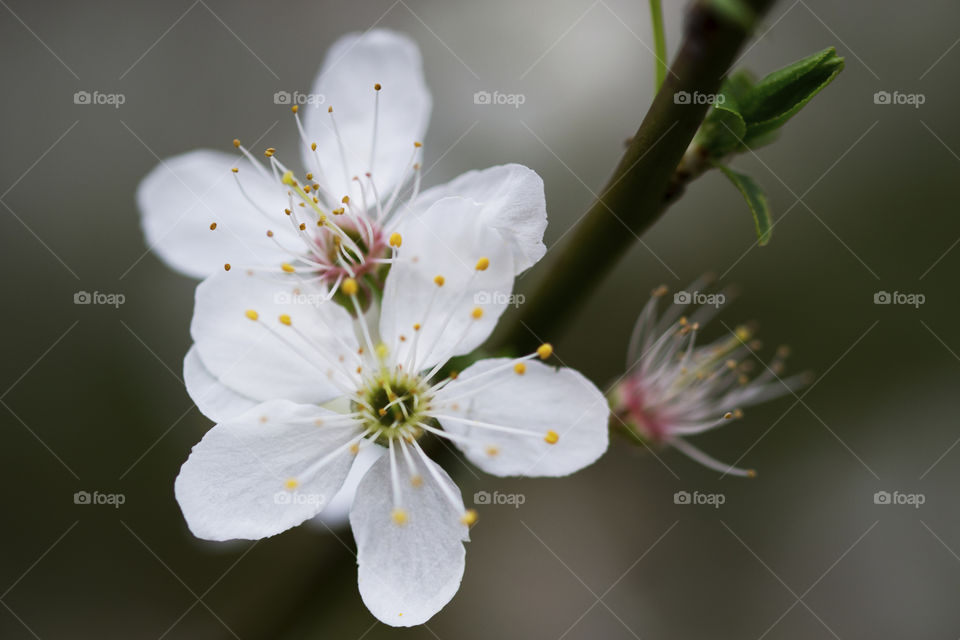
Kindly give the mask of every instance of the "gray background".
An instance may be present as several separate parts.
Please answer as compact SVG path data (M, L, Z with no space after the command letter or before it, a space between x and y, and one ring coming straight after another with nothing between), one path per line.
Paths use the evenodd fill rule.
M133 197L138 180L162 158L201 146L228 150L234 136L283 149L297 143L288 108L272 104L275 90L308 90L327 47L338 35L378 24L409 33L422 47L435 110L426 143L427 184L436 184L469 169L512 161L528 164L545 178L550 219L548 246L574 225L612 169L652 98L653 70L647 3L618 0L571 2L222 2L35 2L0 1L0 131L0 217L4 348L0 376L2 531L0 535L0 637L13 638L415 637L420 638L956 638L960 633L960 528L954 488L960 475L957 422L960 338L956 333L960 222L956 215L960 130L956 124L960 10L955 2L778 2L742 62L762 74L831 44L848 60L842 76L789 125L779 143L734 163L764 184L779 220L770 246L754 249L752 222L738 193L717 174L706 175L634 248L563 337L552 335L559 357L603 386L619 374L629 328L651 289L662 282L678 289L707 270L741 286L742 296L720 316L729 325L755 318L768 345L792 345L790 369L822 376L809 391L750 410L745 420L694 441L716 457L759 469L757 480L722 479L671 451L648 454L616 441L602 461L569 479L502 481L453 466L467 501L478 490L523 493L523 507L485 507L472 535L463 585L454 600L425 627L400 632L376 623L357 597L351 536L305 526L254 545L205 543L190 537L171 492L177 469L209 423L193 409L179 379L195 283L170 271L145 249ZM76 490L124 493L122 508L73 505ZM673 504L676 490L724 493L721 509ZM73 305L78 290L123 293L122 308ZM878 290L924 293L922 307L873 305ZM122 108L72 103L78 90L124 93ZM477 90L524 94L522 108L473 104ZM878 490L925 494L921 508L873 504ZM877 90L924 94L922 107L873 104ZM670 50L678 44L683 2L666 6ZM541 269L520 281L521 291L548 273Z

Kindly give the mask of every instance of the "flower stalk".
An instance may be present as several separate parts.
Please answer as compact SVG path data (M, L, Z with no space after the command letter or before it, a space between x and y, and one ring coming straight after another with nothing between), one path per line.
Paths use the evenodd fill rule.
M575 232L570 235L561 251L551 251L552 259L543 272L550 275L540 281L526 305L507 322L490 343L492 350L522 352L537 345L536 335L556 336L577 309L581 308L602 276L606 275L632 245L634 239L646 231L681 194L685 185L703 170L691 171L681 163L708 110L708 103L685 103L675 98L684 94L716 94L750 33L743 23L734 19L716 0L702 0L694 5L688 14L680 49L650 108L611 177ZM773 4L772 0L742 0L739 4L748 7L756 20Z

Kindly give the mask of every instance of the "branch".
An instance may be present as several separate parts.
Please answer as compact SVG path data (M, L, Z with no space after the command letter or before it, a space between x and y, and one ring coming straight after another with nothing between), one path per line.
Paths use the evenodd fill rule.
M702 171L702 167L686 168L683 156L708 111L709 104L677 103L675 95L716 94L725 76L750 34L742 22L732 18L728 9L731 0L699 0L689 11L680 50L665 81L656 95L652 105L607 184L563 249L551 251L552 258L542 270L547 274L521 311L496 334L490 344L493 351L512 349L520 353L532 350L543 339L556 335L588 298L597 282L609 272L638 236L644 233L681 194L686 183ZM754 21L771 6L774 0L739 0L739 4L753 12Z

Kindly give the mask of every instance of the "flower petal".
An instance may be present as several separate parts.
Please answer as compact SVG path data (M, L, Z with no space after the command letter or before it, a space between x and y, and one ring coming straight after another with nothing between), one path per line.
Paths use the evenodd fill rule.
M354 463L342 487L321 512L314 518L313 522L322 529L335 528L342 528L348 524L350 510L355 500L358 486L367 472L377 460L385 454L386 449L380 445L372 444L361 445Z
M322 403L340 395L347 371L358 346L349 314L340 306L332 303L296 304L298 300L310 300L322 293L317 287L297 281L295 273L285 278L290 284L283 284L268 276L239 269L214 275L198 285L191 333L203 364L221 383L241 394L261 401L283 398L299 402ZM281 315L288 315L292 326L286 326L279 321ZM256 320L246 315L249 310Z
M207 150L197 150L161 161L140 183L137 193L142 225L149 248L173 268L189 276L201 278L223 269L225 263L254 264L278 263L290 256L265 236L265 231L272 226L241 191L230 169L239 168L237 176L249 196L267 213L276 213L275 238L285 246L294 248L299 244L282 215L287 202L283 190L260 175L247 160L230 154Z
M365 605L381 621L392 626L411 626L424 623L446 605L458 589L463 575L465 550L462 542L468 539L469 530L461 521L463 510L459 490L442 469L434 465L442 480L459 504L459 509L454 507L428 469L425 462L414 453L415 474L411 473L400 452L395 452L402 507L407 519L399 525L393 518L394 507L389 453L378 460L366 475L358 488L350 519L358 549L359 589ZM423 481L413 480L418 475Z
M514 275L513 257L509 247L499 232L483 223L479 215L482 206L468 199L451 197L438 200L423 214L406 220L402 230L402 245L399 253L400 261L393 265L387 279L379 329L386 343L399 348L399 362L406 362L407 355L416 342L416 364L413 370L423 370L456 355L468 353L481 344L491 333L510 299ZM482 259L488 264L483 271L476 268ZM478 307L482 314L478 319L473 314ZM442 286L438 286L435 279L443 277Z
M500 476L563 476L584 468L599 458L608 446L608 405L602 393L588 380L575 370L567 368L556 369L537 361L526 361L524 374L518 375L511 367L478 380L472 380L487 371L512 361L508 359L484 359L470 366L435 396L436 413L479 422L530 431L532 435L507 433L447 418L439 418L444 429L453 434L466 436L477 443L468 445L456 443L469 460L488 473ZM551 431L557 436L551 445L546 436ZM472 388L484 387L474 395L466 395Z
M381 196L386 198L409 170L415 142L424 138L433 102L424 80L420 53L414 41L404 35L384 30L375 30L364 33L353 33L341 37L330 49L312 91L314 95L323 96L323 100L300 107L308 140L318 145L316 157L308 148L304 153L305 166L313 171L318 157L325 180L332 193L350 193L350 179L370 171ZM327 107L332 107L349 172L345 172L338 142ZM374 137L375 101L379 98L375 149L371 161L371 153ZM377 97L374 85L380 83L381 89Z
M317 514L341 487L354 460L348 444L363 432L360 425L335 413L317 407L278 400L262 404L230 421L215 425L193 449L175 481L175 494L191 532L198 537L211 540L258 539L274 535L299 524ZM328 456L327 462L318 468L310 467Z
M208 371L200 358L195 344L188 351L184 359L184 366L183 375L187 392L198 408L205 416L216 422L222 422L240 414L256 406L258 401L238 393L221 383Z
M464 173L450 182L424 191L411 206L416 211L423 211L442 197L457 196L469 198L483 205L480 215L485 223L501 232L513 249L515 270L518 274L532 266L545 254L546 248L542 240L547 224L547 215L543 181L535 171L518 164L507 164Z

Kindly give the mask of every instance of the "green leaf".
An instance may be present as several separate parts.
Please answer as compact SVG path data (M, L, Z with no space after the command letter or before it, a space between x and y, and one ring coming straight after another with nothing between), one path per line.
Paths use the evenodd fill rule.
M837 56L834 48L830 47L776 71L759 80L739 102L739 112L747 126L744 142L749 147L756 146L773 132L780 128L838 75L844 66L844 58Z
M718 158L739 148L746 133L747 124L739 112L740 101L748 94L753 84L753 77L747 71L739 71L726 79L721 87L718 99L708 114L695 139L696 144L705 149L709 157Z
M709 157L718 158L723 156L739 147L746 133L746 123L737 111L729 108L725 105L715 105L705 119L695 138L695 143L705 150Z
M737 172L717 162L715 165L734 185L740 192L746 201L753 215L758 239L758 245L763 246L769 242L772 232L772 215L765 195L757 183L749 176Z

